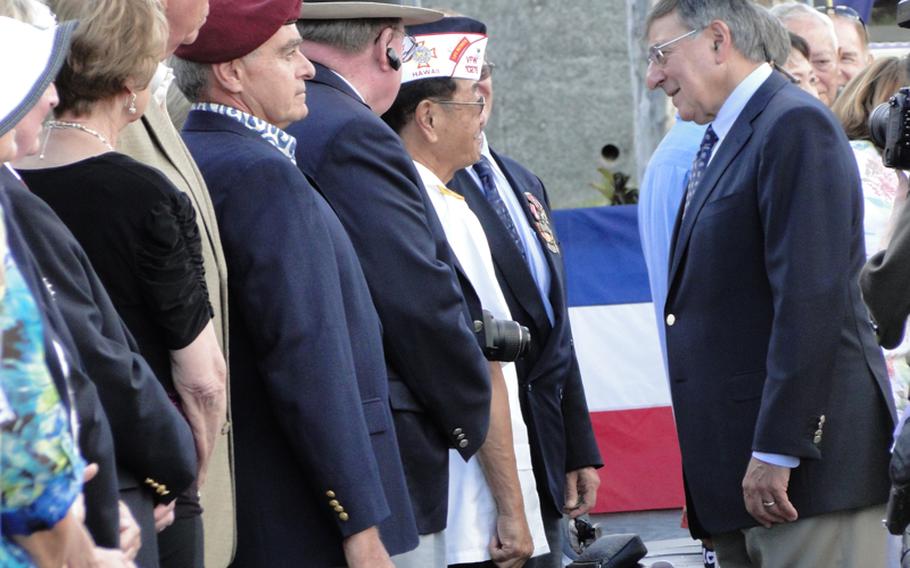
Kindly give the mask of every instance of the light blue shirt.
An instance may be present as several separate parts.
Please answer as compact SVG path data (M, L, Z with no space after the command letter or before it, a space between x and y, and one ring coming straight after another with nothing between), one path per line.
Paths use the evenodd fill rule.
M524 247L531 274L538 289L551 326L555 321L553 309L549 298L552 277L541 245L534 230L530 224L518 197L491 153L484 133L481 155L488 159L493 171L497 190L507 209ZM477 185L482 188L482 183L479 177L472 167L468 167L467 171Z
M666 369L667 361L665 329L662 324L668 286L669 256L675 221L685 190L692 165L707 126L681 120L678 116L676 121L652 155L641 183L637 213L639 230L642 248L647 267L652 299L657 319L660 343Z

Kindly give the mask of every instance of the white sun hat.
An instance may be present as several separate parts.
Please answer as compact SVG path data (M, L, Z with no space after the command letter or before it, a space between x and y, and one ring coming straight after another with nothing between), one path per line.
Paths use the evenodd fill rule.
M54 79L65 59L73 32L77 25L76 21L65 22L59 25L44 29L6 17L0 17L0 74L4 86L0 90L0 135L6 134L19 122L39 100L49 85Z

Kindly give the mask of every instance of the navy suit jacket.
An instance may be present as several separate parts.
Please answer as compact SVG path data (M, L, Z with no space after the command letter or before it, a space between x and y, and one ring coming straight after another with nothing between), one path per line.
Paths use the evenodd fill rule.
M527 264L505 226L484 196L483 191L466 170L459 170L448 186L462 195L483 226L489 242L499 283L514 319L531 330L531 343L528 353L517 362L522 412L529 430L533 464L542 501L554 511L561 512L565 502L565 472L588 466L601 466L602 462L593 432L572 337L568 315L564 267L562 255L549 249L538 233L551 279L549 299L555 316L553 326L549 321L541 296ZM526 194L532 195L550 213L547 193L541 179L513 159L490 151L506 177L532 227L535 223Z
M741 482L753 450L799 457L802 464L792 470L788 493L801 518L883 503L887 499L889 450L894 417L893 403L881 351L876 345L868 315L860 297L856 276L864 260L862 197L856 164L844 133L828 109L774 72L750 99L712 159L676 232L669 273L669 289L665 311L670 380L693 532L721 533L757 524L744 508Z
M253 132L231 118L204 111L192 111L184 127L184 138L204 177L213 200L229 270L231 338L230 364L237 489L238 546L234 566L280 566L303 562L311 567L344 565L341 539L378 524L385 547L393 555L416 547L417 533L406 488L391 416L380 324L351 243L328 205L287 157Z
M454 448L468 460L484 442L490 414L490 385L486 362L469 323L480 318L480 303L466 279L460 278L457 262L415 168L400 139L334 72L316 63L316 77L307 83L308 117L287 129L298 139L297 158L300 169L312 178L338 215L354 244L385 331L384 348L390 371L390 394L409 488L421 535L436 532L445 528L448 497L448 448Z
M155 502L170 502L194 481L197 466L195 446L189 426L138 351L138 346L117 312L82 247L50 207L7 172L0 175L9 179L8 194L11 210L34 258L37 270L53 292L53 301L73 339L72 347L78 354L86 375L97 388L99 398L110 423L116 452L116 470L121 499L127 504L143 531L143 544L138 560L142 566L156 566L158 562L153 513ZM148 478L167 487L171 494L159 497L146 482Z

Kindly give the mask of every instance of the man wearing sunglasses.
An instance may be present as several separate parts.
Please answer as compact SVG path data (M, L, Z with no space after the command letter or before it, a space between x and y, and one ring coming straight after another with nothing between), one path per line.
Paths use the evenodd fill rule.
M440 20L440 12L402 5L398 2L308 1L303 4L298 27L304 40L300 49L315 64L315 78L306 82L310 116L287 129L299 141L296 154L299 168L315 181L345 227L357 253L383 327L385 355L388 366L391 405L411 499L421 539L418 548L404 558L393 559L398 567L431 568L445 565L444 531L447 519L450 447L464 463L483 447L490 421L491 385L488 367L473 330L470 306L479 305L474 291L459 284L459 267L413 163L397 134L379 118L392 104L399 91L403 63L415 54L402 26ZM480 105L438 104L439 108L461 113L480 109Z
M833 22L840 50L838 69L841 87L845 85L856 75L874 61L869 48L869 42L868 31L863 20L858 12L850 6L840 5L835 5L830 7L817 7L819 11L828 15Z
M670 95L682 119L708 125L690 172L671 244L666 301L663 314L671 392L680 445L691 532L712 537L719 564L727 568L794 566L885 566L887 536L880 526L889 489L889 449L895 414L883 358L858 289L857 273L864 260L860 182L853 155L839 123L827 109L766 64L756 4L748 0L659 0L646 20L647 42L652 46L647 85ZM695 29L696 33L672 45L670 53L661 47Z

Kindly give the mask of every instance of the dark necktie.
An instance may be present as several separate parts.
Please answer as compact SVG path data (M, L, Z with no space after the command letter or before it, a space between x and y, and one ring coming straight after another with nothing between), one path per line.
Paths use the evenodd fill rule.
M706 169L711 156L712 150L718 139L712 127L708 126L703 138L691 170L686 190L683 213L683 218L685 218L688 208L697 187Z
M491 165L488 159L483 155L480 160L473 167L481 182L484 195L486 199L509 232L523 258L527 262L526 252L510 214L496 187L494 173Z

